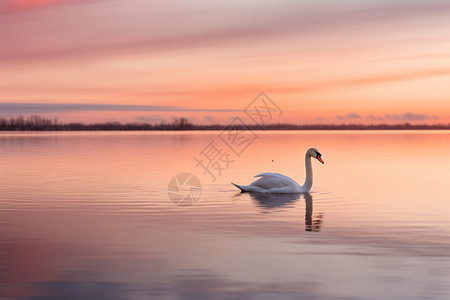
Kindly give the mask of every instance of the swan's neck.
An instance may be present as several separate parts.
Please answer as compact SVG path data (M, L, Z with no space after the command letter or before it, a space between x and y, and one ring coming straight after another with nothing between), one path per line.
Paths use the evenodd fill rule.
M302 187L302 188L305 192L309 192L311 190L313 182L313 175L312 171L311 158L310 156L306 154L305 157L305 164L306 174L305 181Z

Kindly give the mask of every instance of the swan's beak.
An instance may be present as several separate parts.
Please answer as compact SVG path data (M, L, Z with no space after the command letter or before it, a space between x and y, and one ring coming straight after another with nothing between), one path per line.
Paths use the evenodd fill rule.
M318 156L317 154L317 160L319 160L323 165L324 163L324 162L319 154Z

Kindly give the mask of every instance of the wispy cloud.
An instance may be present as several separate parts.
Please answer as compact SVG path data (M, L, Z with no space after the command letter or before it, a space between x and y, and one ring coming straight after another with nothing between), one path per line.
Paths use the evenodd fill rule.
M450 68L437 68L431 69L413 70L408 72L396 73L393 72L389 73L381 74L374 76L370 76L340 79L329 81L315 82L305 85L300 84L296 86L286 86L267 88L268 92L285 94L298 93L312 93L320 91L325 91L339 88L355 86L370 85L404 81L429 78L433 77L446 76L450 76Z
M213 123L217 123L217 121L215 117L213 116L205 116L204 118L207 122L212 124Z
M407 113L401 114L387 114L383 116L378 116L370 115L366 117L367 119L372 120L380 120L399 121L418 121L435 120L435 121L440 119L440 117L435 115L420 114L408 112Z
M176 8L167 8L163 5L133 1L124 4L131 7L117 15L117 9L108 1L104 1L104 10L111 10L111 14L89 12L85 15L87 26L65 26L61 28L55 28L54 23L60 21L61 16L42 15L41 26L50 32L43 40L36 38L33 27L28 28L24 25L6 27L3 36L11 45L0 50L0 59L15 61L68 59L98 56L183 50L202 47L210 47L228 45L239 45L245 42L265 41L280 37L327 33L331 30L339 30L352 31L375 24L412 19L429 15L443 15L450 10L450 4L431 2L397 4L384 3L375 5L369 1L357 8L342 5L341 9L335 9L311 6L301 1L295 4L283 5L279 3L254 7L250 6L243 9L233 4L207 5L199 13L195 4L185 6L185 14L180 14ZM26 6L20 3L30 3L24 0L7 0L5 7L37 7L64 3L77 6L79 1L67 0L49 0L33 1L33 5ZM163 22L157 16L150 18L145 14L139 13L139 10L152 12L163 11L168 14L173 14L177 19L177 24L186 24L185 27ZM190 20L201 17L208 24L215 21L218 15L222 17L232 13L239 18L225 19L222 26L209 27ZM92 39L91 29L105 33L101 38ZM168 34L162 35L154 30L162 26ZM112 35L109 26L117 28ZM61 11L62 15L72 13L72 11ZM127 23L120 19L116 20L115 17L126 18ZM187 26L192 26L187 32L183 29ZM26 38L17 39L19 33ZM253 20L250 24L247 19ZM50 21L44 20L51 17Z
M401 73L381 74L383 75L365 77L361 78L356 78L340 80L330 83L331 85L338 86L365 85L402 81L418 79L430 77L441 76L446 76L450 75L450 68L440 68L438 69L430 69L418 70Z
M166 120L164 118L162 115L158 114L154 114L150 116L146 116L140 115L142 116L136 116L135 119L136 121L152 123L160 123Z
M371 115L373 114L366 116L367 121L368 120L375 121L383 121L387 119L383 116L381 116Z
M2 0L0 3L0 15L12 14L25 12L42 9L49 8L56 6L65 5L76 5L92 3L92 2L107 1L105 0Z
M322 121L329 120L329 118L318 116L314 119L318 121Z
M94 104L72 103L0 103L0 113L11 114L30 114L34 113L79 112L113 111L117 112L122 111L159 111L164 112L172 111L201 112L240 112L243 110L235 109L209 109L189 108L174 106L143 105L129 105L107 104Z
M405 122L426 121L432 120L436 121L440 119L440 117L435 115L422 114L407 112L402 114L391 114L377 115L371 114L364 117L365 120L372 121L382 121ZM337 115L336 118L338 120L352 120L363 119L363 117L356 113L350 113L343 115ZM322 119L316 118L318 121Z
M64 0L39 0L35 1L25 0L2 0L1 4L0 5L0 14L16 13L17 12L31 10L57 4L61 4L68 1Z
M349 113L345 115L338 115L335 117L339 120L344 120L355 119L359 119L363 118L358 114L356 113Z

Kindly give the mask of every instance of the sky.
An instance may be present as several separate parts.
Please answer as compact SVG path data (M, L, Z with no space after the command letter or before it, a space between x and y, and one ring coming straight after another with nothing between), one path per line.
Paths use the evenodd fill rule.
M36 114L66 122L170 122L176 117L186 117L192 122L201 124L228 123L237 116L250 123L243 112L262 91L281 109L282 115L273 118L273 122L304 124L327 123L450 123L450 2L433 0L366 0L316 1L294 0L234 0L224 1L202 0L183 1L179 0L155 1L129 0L0 0L0 117Z

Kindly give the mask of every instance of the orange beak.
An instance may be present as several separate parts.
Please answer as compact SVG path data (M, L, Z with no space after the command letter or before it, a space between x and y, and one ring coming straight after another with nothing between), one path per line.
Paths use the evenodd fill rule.
M324 163L324 162L319 154L318 156L317 154L317 160L319 160L323 165Z

